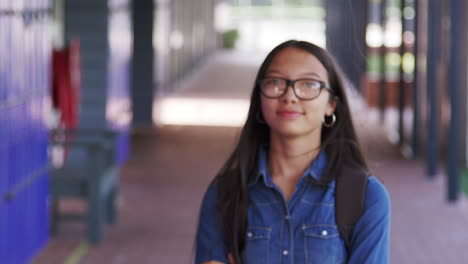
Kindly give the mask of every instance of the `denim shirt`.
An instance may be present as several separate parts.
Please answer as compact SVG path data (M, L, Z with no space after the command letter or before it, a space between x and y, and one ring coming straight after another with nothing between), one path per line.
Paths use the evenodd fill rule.
M305 180L308 176L319 181L327 162L326 154L322 151L299 180L289 201L285 200L281 190L274 184L267 170L267 152L266 147L261 147L259 153L258 174L249 181L248 186L249 193L248 224L245 237L246 245L242 255L245 264L309 264L348 263L353 264L374 263L383 264L388 263L389 249L390 202L388 193L383 185L372 175L369 179L366 191L365 206L363 214L355 226L348 251L340 236L335 219L335 181L331 182L326 188L316 186ZM196 239L196 252L195 263L202 263L206 261L214 260L225 263L229 263L227 256L228 252L216 210L217 194L216 184L212 184L205 194L200 211L200 216Z

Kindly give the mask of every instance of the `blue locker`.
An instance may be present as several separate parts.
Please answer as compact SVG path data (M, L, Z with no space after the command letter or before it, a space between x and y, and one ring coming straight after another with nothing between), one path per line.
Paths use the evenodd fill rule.
M7 204L2 202L1 204L0 202L0 231L2 235L0 237L0 258L5 259L6 259L7 250L8 244L7 236L3 234L7 234L8 227L8 223Z
M28 60L30 61L29 65L31 65L30 79L29 81L31 85L30 87L33 87L34 91L37 91L39 87L41 87L38 82L38 66L39 50L40 46L38 42L37 41L37 36L39 32L40 22L41 21L37 19L32 23L30 31L32 31L31 32L28 45L30 50L31 50L31 58ZM35 5L37 9L39 9L38 4L33 2Z
M13 16L12 39L11 47L12 51L11 61L10 62L12 66L12 74L11 78L12 88L11 86L12 92L12 100L18 99L20 95L19 92L21 88L20 78L23 62L22 53L22 41L20 37L24 34L24 30L22 26L22 17L17 16ZM17 4L16 6L22 7Z
M44 65L44 74L40 80L40 86L43 90L43 91L38 99L38 110L40 113L44 113L43 109L45 108L44 104L45 100L49 95L50 83L49 79L50 73L50 51L52 47L51 40L50 28L47 27L48 20L43 19L38 29L38 43L40 43L40 49L38 49L38 57L44 61L37 64L39 68L41 64ZM35 217L40 221L37 221L37 228L36 247L41 248L48 240L49 227L48 202L49 184L47 174L45 171L37 184L37 196L41 198L37 200L37 204L38 210L35 210L36 214ZM38 162L42 167L48 165L48 155L47 151L48 145L48 135L46 125L41 117L37 123L38 127L35 131L37 132L38 157L37 155ZM46 0L39 0L42 4L42 8L46 8L50 5L50 1Z
M8 100L8 98L10 87L10 72L11 64L9 63L10 59L11 50L10 49L10 44L11 38L10 34L11 30L11 17L9 16L4 16L3 21L4 28L3 29L2 34L4 34L4 44L3 48L4 52L2 54L3 59L5 67L4 70L4 77L3 82L5 86L4 95L4 100ZM9 8L8 3L4 3L4 7L8 10Z
M34 161L31 156L31 151L28 151L26 144L35 144L31 137L29 129L31 120L30 117L29 105L33 102L35 94L34 93L35 86L32 82L33 75L32 68L33 58L34 54L31 48L31 38L33 34L36 21L33 19L34 15L23 20L25 34L23 34L24 39L23 39L25 54L23 64L24 62L24 79L22 96L26 99L21 108L23 120L20 126L21 132L21 136L20 140L21 144L21 156L20 160L24 169L21 173L21 181L24 181L33 171L33 167ZM22 226L23 232L20 236L22 240L27 242L22 245L20 261L23 263L28 259L32 253L32 242L30 238L31 232L31 206L29 202L29 198L36 183L34 182L27 186L21 193L21 207L27 209L20 216L22 219ZM35 11L35 7L30 0L25 0L25 8Z
M18 149L16 140L14 135L16 128L16 124L14 123L18 122L14 119L17 119L16 112L16 107L12 107L11 110L10 127L9 131L10 133L9 140L10 138L9 147L9 155L8 153L9 158L8 177L9 175L8 186L8 191L12 190L14 186L17 182L18 168L17 159L18 161Z
M8 222L11 224L8 226L7 233L7 243L8 241L7 255L6 259L8 260L7 263L16 263L15 257L16 253L15 251L16 243L16 237L18 229L19 219L16 218L16 215L14 209L16 208L18 199L16 198L12 200L7 204L8 212Z
M2 111L0 118L0 172L0 195L10 190L33 173L47 165L47 155L48 135L42 116L45 100L48 95L50 67L50 54L51 44L49 37L50 30L46 19L33 15L31 21L20 16L0 16L0 23L0 73L0 103ZM0 200L0 235L0 263L25 263L30 260L46 242L48 238L48 221L47 198L49 190L47 174L17 194L9 203ZM0 9L13 8L17 10L25 9L32 10L41 10L50 7L50 0L9 0L8 2L1 0Z
M12 263L21 263L21 256L24 251L24 224L25 220L24 213L24 196L22 192L17 194L11 204L11 215L12 215L16 225L14 229L16 232L11 234L11 241L12 241L11 245L13 254L12 258L15 262Z
M0 78L0 84L2 85L0 99L0 104L5 106L7 92L9 88L8 75L8 63L7 59L9 59L9 32L10 34L9 25L10 17L5 15L0 18L1 20L0 25L1 29L0 33L1 37L1 42L2 60L1 64L6 66L2 68L2 78ZM6 157L8 155L7 151L8 139L0 141L0 157L1 161L0 168L0 195L3 195L7 191L8 181L8 171ZM0 201L0 233L3 234L7 234L8 226L8 209L5 201ZM3 108L0 118L0 134L4 136L7 132L9 115L7 108ZM4 235L0 236L0 258L5 259L8 249L8 237ZM0 9L8 10L9 3L2 1Z
M10 65L9 70L10 70L9 77L9 87L8 94L9 100L13 99L13 97L15 93L14 74L16 71L17 63L14 62L15 54L16 50L15 48L16 40L16 36L15 32L19 30L17 27L17 18L14 16L10 16L10 25L9 30L10 35L9 48L8 47L9 53L9 59L8 64Z
M43 61L37 63L38 68L42 66L44 74L42 74L42 78L37 78L36 81L41 92L35 100L37 100L35 104L38 108L38 113L43 113L44 103L47 96L49 96L50 79L50 59L51 51L50 28L46 26L47 20L42 19L38 27L37 43L40 43L36 58L37 58ZM30 219L38 219L34 223L35 234L36 234L33 253L43 246L48 241L48 229L49 225L48 220L48 209L47 202L49 190L49 184L47 175L42 175L35 186L34 196L40 198L35 200L35 210L31 210L35 215ZM48 135L46 125L43 118L39 118L34 124L38 128L32 129L38 134L34 135L38 149L38 154L35 158L39 166L36 168L41 169L48 164L47 150L48 144ZM40 1L44 4L40 8L49 7L50 5L50 0Z
M26 263L24 258L26 251L25 251L27 244L26 239L27 241L26 224L27 220L28 222L27 215L26 196L27 190L23 190L17 194L16 201L17 203L14 209L16 216L17 222L18 220L17 233L13 235L15 236L15 242L16 252L15 256L19 263Z
M6 53L6 49L5 45L6 39L6 30L5 26L6 20L6 16L4 15L0 15L0 50L2 54L1 53L0 60L0 105L4 100L6 89L4 80L5 76L4 70L5 72L6 63L4 60L4 53ZM5 10L5 4L2 0L0 3L0 12Z
M6 135L8 132L8 109L3 109L0 118L0 124L2 124L0 127L0 136L3 139L0 143L0 192L1 198L7 191L8 181L8 177L7 170L8 172L7 154L8 156L7 149L8 139ZM8 226L9 223L8 218L8 209L6 201L2 200L0 202L0 234L7 234ZM3 235L0 235L0 259L6 258L7 249L8 243L7 236ZM4 103L4 101L1 102Z
M0 115L0 138L3 140L0 140L0 196L7 192L8 180L8 164L7 160L8 154L8 125L9 127L8 120L8 112L5 108ZM0 104L5 103L5 101L1 100Z
M18 42L16 53L18 57L19 64L17 70L18 70L17 79L17 96L22 99L27 96L26 83L27 79L26 72L28 68L26 59L27 61L28 52L26 44L26 36L28 33L26 26L26 20L23 16L18 19L18 24L19 30L16 35ZM24 5L23 8L24 10Z

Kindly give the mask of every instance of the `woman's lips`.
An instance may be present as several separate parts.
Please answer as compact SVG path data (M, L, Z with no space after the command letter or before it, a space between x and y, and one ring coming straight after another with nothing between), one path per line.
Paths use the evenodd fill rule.
M285 118L294 118L299 116L303 114L301 112L293 111L279 111L277 112L278 116Z

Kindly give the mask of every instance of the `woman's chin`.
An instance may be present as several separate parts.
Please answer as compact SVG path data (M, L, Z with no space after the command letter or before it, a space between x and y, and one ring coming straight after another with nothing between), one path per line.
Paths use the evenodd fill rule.
M292 138L305 137L312 134L312 130L294 126L282 126L282 127L278 129L272 130L272 134L273 133L280 137L288 138Z

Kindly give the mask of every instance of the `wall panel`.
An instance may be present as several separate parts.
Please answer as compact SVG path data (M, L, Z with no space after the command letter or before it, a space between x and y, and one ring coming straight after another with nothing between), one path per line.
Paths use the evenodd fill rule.
M50 10L51 4L49 0L10 0L0 2L0 112L0 235L0 259L2 263L28 263L45 244L48 238L48 218L47 197L48 193L47 156L48 135L44 115L48 105L49 95L50 54L51 48L50 37Z
M132 39L131 8L129 0L111 0L108 2L109 8L109 15L108 19L109 23L108 42L109 47L107 100L106 119L111 128L121 131L117 143L117 153L119 162L123 162L127 159L129 152L129 131L131 124L131 115L130 76L130 68L132 53Z

